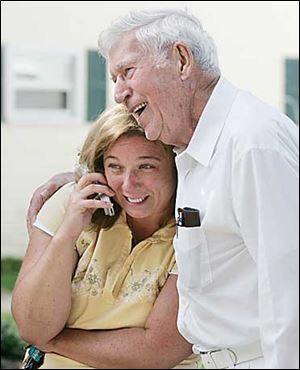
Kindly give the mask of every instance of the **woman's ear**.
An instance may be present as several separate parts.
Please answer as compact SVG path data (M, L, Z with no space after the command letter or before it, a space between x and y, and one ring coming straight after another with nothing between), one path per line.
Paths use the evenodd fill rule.
M194 62L192 53L189 47L185 44L181 42L175 42L173 50L175 55L176 61L176 66L182 80L186 80L190 75L192 70L193 62Z

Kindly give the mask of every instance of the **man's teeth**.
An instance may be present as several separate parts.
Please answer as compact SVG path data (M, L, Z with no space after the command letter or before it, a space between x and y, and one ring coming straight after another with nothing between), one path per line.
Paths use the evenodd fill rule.
M134 109L134 113L136 113L141 109L147 106L147 103L145 102L140 104Z
M131 203L140 203L144 201L145 200L145 196L144 198L131 198L127 197L127 200Z

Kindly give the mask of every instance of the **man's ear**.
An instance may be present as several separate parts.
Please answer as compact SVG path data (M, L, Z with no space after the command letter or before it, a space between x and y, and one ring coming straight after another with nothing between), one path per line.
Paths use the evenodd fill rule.
M185 44L181 42L176 42L173 47L174 55L175 53L176 63L177 69L181 79L185 80L190 76L194 62L192 53L189 47Z

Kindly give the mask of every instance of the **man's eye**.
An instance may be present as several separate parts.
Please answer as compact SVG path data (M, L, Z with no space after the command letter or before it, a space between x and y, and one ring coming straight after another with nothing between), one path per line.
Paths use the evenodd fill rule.
M116 83L116 77L112 76L111 75L110 80L114 83Z
M134 69L133 67L127 67L129 68L125 68L124 73L125 77L129 77L130 78L132 76Z

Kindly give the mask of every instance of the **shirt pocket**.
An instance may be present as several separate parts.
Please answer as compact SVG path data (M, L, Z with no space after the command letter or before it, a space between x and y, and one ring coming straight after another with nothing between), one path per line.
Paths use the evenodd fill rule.
M191 288L203 288L212 282L212 276L208 250L208 246L204 230L202 226L198 227L192 227L188 228L184 227L179 227L178 232L176 260L178 265L179 277L184 286Z

